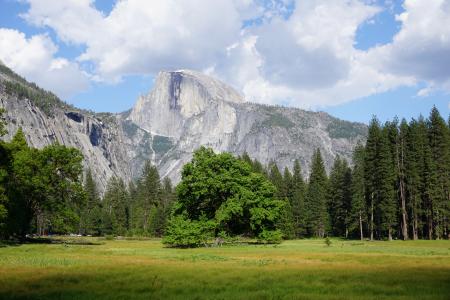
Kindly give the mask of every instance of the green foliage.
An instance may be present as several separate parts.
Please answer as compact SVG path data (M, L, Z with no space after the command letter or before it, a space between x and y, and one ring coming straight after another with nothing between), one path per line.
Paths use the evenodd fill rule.
M7 133L6 126L6 122L4 118L4 114L6 113L5 109L1 108L0 109L0 137L6 134Z
M261 174L253 173L247 163L234 157L228 153L216 154L210 149L202 147L194 153L192 161L184 166L182 173L182 180L177 187L177 193L178 201L174 209L174 216L185 215L188 220L197 221L201 218L212 221L216 224L215 232L224 232L230 236L244 234L257 236L264 230L273 230L284 206L283 201L274 199L275 187Z
M351 170L348 165L347 161L342 159L338 156L335 160L330 175L327 194L328 200L328 208L330 216L331 232L334 236L348 237L350 219L351 203L352 196L351 193Z
M366 129L366 127L361 124L360 126L355 126L355 123L350 122L337 119L333 119L328 125L326 130L331 138L344 138L348 139L355 138L359 136L364 136L367 134Z
M324 237L326 232L329 230L329 217L327 209L327 190L328 180L321 154L319 149L317 149L313 156L306 200L305 207L307 215L307 229L309 234L319 237Z
M75 109L67 104L61 101L57 96L50 92L42 89L33 83L31 84L18 81L4 81L5 89L8 94L14 95L21 100L24 99L29 99L47 115L52 116L55 107L65 108L70 109Z
M205 218L201 218L198 220L191 220L187 218L183 215L177 215L170 219L168 228L166 234L163 239L163 243L175 247L196 247L201 246L207 244L209 239L211 239L214 235L214 231L216 224L211 220L206 220Z
M102 230L102 225L101 212L102 208L101 201L97 187L97 185L93 177L90 168L86 173L84 184L84 190L86 198L86 203L82 209L80 214L81 222L80 227L80 231L82 234L93 235L100 235Z
M293 169L292 182L292 189L291 196L289 199L291 205L294 225L295 235L297 237L304 236L306 233L306 218L305 203L306 185L303 178L301 170L300 162L296 159L294 163Z
M350 235L359 236L362 241L364 237L364 229L363 224L366 224L367 220L367 209L365 200L366 194L366 189L364 183L365 174L364 173L365 147L359 144L354 148L353 159L353 164L351 188L351 209L350 214L349 227Z
M113 176L109 180L102 203L103 205L103 225L102 232L108 234L125 235L128 229L129 223L128 205L129 201L129 195L125 184L123 180Z
M281 230L265 230L265 229L258 235L257 240L259 243L270 244L279 244L282 242L283 234Z
M280 127L288 129L293 127L295 124L288 118L282 114L277 112L273 112L269 114L268 118L263 121L261 125L264 127L271 128L276 127Z
M84 196L80 181L82 168L82 155L78 150L62 146L58 144L47 146L40 150L28 147L23 132L20 127L10 143L2 144L2 151L5 151L6 156L0 167L1 174L9 174L8 178L0 178L0 190L3 198L14 199L6 204L7 218L2 229L2 234L8 236L17 236L22 237L33 228L41 235L48 232L57 233L77 232L79 225L79 209L83 202Z
M331 239L327 236L324 241L325 245L328 247L330 247L332 243Z

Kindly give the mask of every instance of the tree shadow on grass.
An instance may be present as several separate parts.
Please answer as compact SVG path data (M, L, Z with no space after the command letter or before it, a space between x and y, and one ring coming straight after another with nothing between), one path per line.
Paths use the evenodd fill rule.
M18 246L26 244L55 244L76 245L103 245L105 242L96 242L88 240L81 238L72 238L68 239L62 238L40 237L25 237L27 238L16 239L4 240L0 240L0 248L8 247L13 246Z

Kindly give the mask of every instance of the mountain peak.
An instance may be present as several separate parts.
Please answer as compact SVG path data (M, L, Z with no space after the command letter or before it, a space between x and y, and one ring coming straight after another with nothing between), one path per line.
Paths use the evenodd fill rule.
M157 76L154 87L148 95L139 98L130 115L129 119L144 129L155 134L173 137L179 137L185 122L193 117L215 109L219 106L223 107L235 103L244 103L245 99L236 90L222 82L214 78L196 71L190 70L178 70L176 71L161 71Z
M241 103L245 102L245 98L241 95L233 88L219 80L213 77L194 70L184 69L173 71L161 71L158 75L154 89L163 88L163 89L168 88L170 93L172 93L171 97L177 97L177 92L182 92L179 88L187 89L192 88L194 93L195 92L201 93L203 97L209 98L208 100Z

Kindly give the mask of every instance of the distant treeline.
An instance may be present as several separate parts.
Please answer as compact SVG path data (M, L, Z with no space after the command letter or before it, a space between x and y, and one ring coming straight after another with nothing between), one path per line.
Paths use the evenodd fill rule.
M161 179L155 166L146 163L139 178L129 183L115 177L110 178L102 198L89 169L83 177L82 156L79 150L55 144L40 150L29 147L20 128L10 143L0 142L0 233L3 238L22 237L29 233L44 234L60 234L165 236L168 224L172 224L171 231L180 230L179 236L193 234L189 224L199 225L188 218L198 214L191 209L197 205L207 213L211 207L209 219L221 224L213 226L213 234L241 232L258 234L262 236L282 232L284 238L318 237L333 236L348 238L393 239L432 239L448 238L450 210L450 119L447 123L434 107L428 119L420 117L409 122L395 120L381 125L375 117L370 123L366 145L359 145L355 148L352 165L340 157L336 158L330 174L326 173L320 150L316 150L313 156L308 181L303 178L299 160L293 163L292 172L286 167L281 173L275 161L265 166L245 153L238 158L246 167L227 156L216 156L206 148L197 153L197 158L184 170L182 183L175 190L168 178ZM208 174L207 162L212 161L211 174L219 174L219 177L199 181L190 173L202 161L201 174ZM262 210L249 193L254 193L275 210ZM191 206L198 199L207 199L209 206L198 204ZM239 210L249 222L234 217ZM0 135L4 134L4 122L0 120ZM229 205L221 208L215 204L220 202ZM225 173L231 178L218 178ZM245 197L249 197L245 205L241 203ZM198 215L194 220L202 220L203 216ZM258 182L258 188L252 186L252 182ZM236 182L241 182L243 187L235 186Z

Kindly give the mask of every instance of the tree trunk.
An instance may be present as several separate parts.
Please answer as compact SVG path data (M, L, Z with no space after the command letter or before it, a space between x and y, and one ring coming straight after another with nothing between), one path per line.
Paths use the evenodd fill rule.
M364 239L363 234L363 229L362 218L362 214L360 210L359 213L359 221L360 233L360 237L361 241Z
M374 233L374 205L373 200L374 202L374 196L372 192L371 197L371 213L370 230L370 240L373 241Z
M391 227L389 227L388 232L388 240L391 241L392 241L392 231Z
M415 211L413 217L414 217L413 224L413 238L414 240L418 240L418 224L417 215Z
M401 152L399 156L399 147L395 148L397 149L397 166L399 177L399 187L401 204L402 218L402 222L401 226L403 238L404 240L408 240L409 239L408 234L407 215L406 206L405 191L404 184L405 186L404 179L403 171L404 161L404 150L403 152L404 146L403 140L402 138L401 145Z
M427 222L428 220L428 239L431 240L433 239L433 226L432 213L431 215L429 214L428 218Z
M407 215L406 206L406 202L404 190L403 180L401 178L400 185L400 195L401 199L402 219L402 233L404 241L409 239L408 232Z

